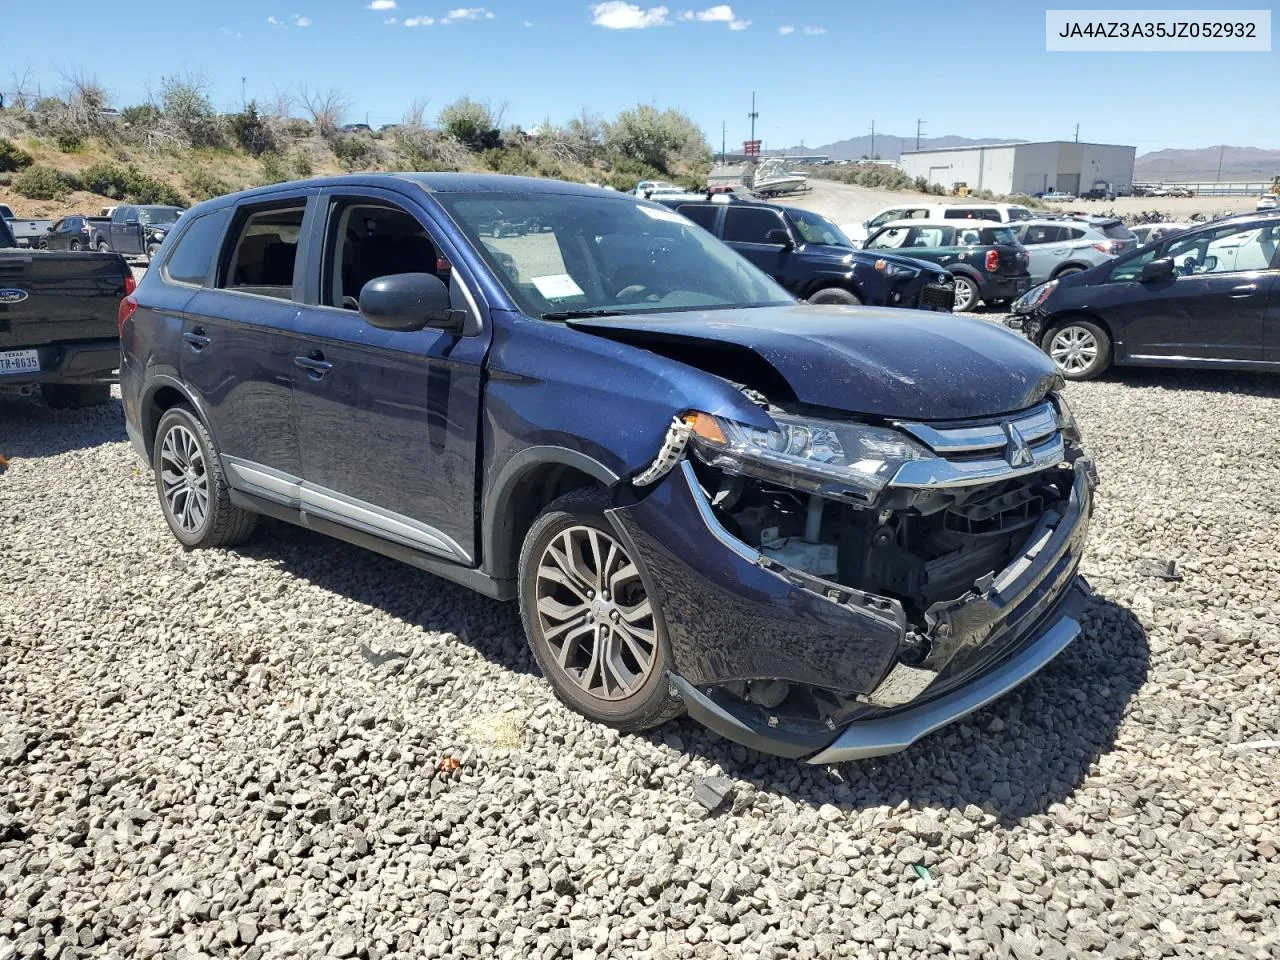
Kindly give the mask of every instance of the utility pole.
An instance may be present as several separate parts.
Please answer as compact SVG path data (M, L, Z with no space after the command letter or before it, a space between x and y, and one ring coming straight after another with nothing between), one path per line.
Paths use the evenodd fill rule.
M869 157L869 159L874 160L876 155L875 152L875 123L873 119L871 123L871 147Z
M242 82L242 110L247 108L246 85L246 77L242 76L241 80Z
M917 129L915 149L918 151L920 147L921 134L922 128L925 123L924 119L917 119Z
M722 120L722 142L721 163L723 166L726 162L726 150L727 144L726 137L727 123Z
M750 140L755 141L755 122L759 115L756 109L756 95L754 91L752 93L752 107L751 111L748 115L751 122L751 128Z
M1221 180L1221 174L1225 149L1225 145L1220 145L1220 153L1217 174L1216 180L1220 182Z
M1078 143L1079 141L1079 123L1076 123L1075 130L1074 141Z

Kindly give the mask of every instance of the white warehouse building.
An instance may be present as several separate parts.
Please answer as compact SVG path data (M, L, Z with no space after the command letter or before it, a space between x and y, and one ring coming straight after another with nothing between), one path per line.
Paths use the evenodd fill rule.
M1136 147L1130 146L1063 141L1046 141L958 147L902 152L901 161L903 172L912 177L922 177L949 190L962 183L972 190L988 190L996 194L1033 194L1054 191L1078 194L1105 185L1118 192L1128 193L1132 186Z

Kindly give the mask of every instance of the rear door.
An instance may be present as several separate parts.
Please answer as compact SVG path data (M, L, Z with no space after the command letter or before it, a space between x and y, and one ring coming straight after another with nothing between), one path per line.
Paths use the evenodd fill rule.
M1029 225L1020 229L1021 242L1026 249L1029 257L1028 268L1033 283L1039 283L1049 278L1065 262L1072 248L1067 241L1071 228L1060 225Z
M1119 264L1112 270L1111 282L1128 284L1131 289L1106 312L1116 331L1122 356L1140 362L1144 360L1263 361L1266 321L1277 274L1274 269L1274 226L1239 222L1170 238L1162 244L1156 256L1174 259L1174 277L1143 283L1138 278L1144 256Z
M469 566L476 556L475 505L483 365L490 329L479 317L474 283L454 266L461 259L428 210L414 199L394 191L364 187L331 189L319 196L314 221L308 227L307 289L290 360L303 474L302 507L308 512ZM357 309L364 284L381 276L416 272L435 273L451 287L455 306L471 314L480 334L465 336L443 330L389 331L368 324ZM541 232L502 241L545 247L549 257L559 257L554 233Z
M787 267L794 244L794 239L788 244L769 237L772 232L781 231L787 236L791 235L781 211L761 206L730 206L726 211L723 229L723 240L736 251L775 280L794 292L797 285L793 282L787 283Z
M301 289L294 266L300 254L305 210L316 191L301 190L250 202L197 218L185 226L163 268L170 283L179 281L172 266L188 243L211 237L221 237L220 252L207 283L186 303L181 322L180 368L182 380L195 393L221 451L234 486L296 506L302 466L294 430L292 395L294 330L298 312L294 289Z

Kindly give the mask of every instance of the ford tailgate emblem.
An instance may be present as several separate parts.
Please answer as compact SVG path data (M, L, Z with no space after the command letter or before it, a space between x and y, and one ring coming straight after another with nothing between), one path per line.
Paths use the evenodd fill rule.
M28 299L29 294L24 290L13 288L7 288L5 289L0 289L0 304L13 304L22 302Z

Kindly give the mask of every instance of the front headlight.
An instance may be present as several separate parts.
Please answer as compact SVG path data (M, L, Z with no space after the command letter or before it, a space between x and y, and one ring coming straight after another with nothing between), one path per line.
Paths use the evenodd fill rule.
M883 259L878 259L875 263L875 269L880 272L889 277L900 278L910 278L918 276L921 273L919 269L900 264L893 263Z
M1018 314L1024 314L1033 312L1043 304L1057 287L1059 281L1055 279L1034 287L1015 300L1011 308L1012 312Z
M907 461L933 458L930 452L910 438L894 430L849 422L840 422L782 414L772 415L778 429L770 431L706 413L692 412L685 419L692 429L695 453L705 462L732 474L747 474L805 491L855 495L863 499L872 500Z
M157 231L152 233L151 239L157 241L163 241L165 237L164 233Z
M1057 425L1066 440L1079 444L1082 440L1082 436L1073 412L1066 400L1061 393L1056 393L1051 397L1057 412Z

